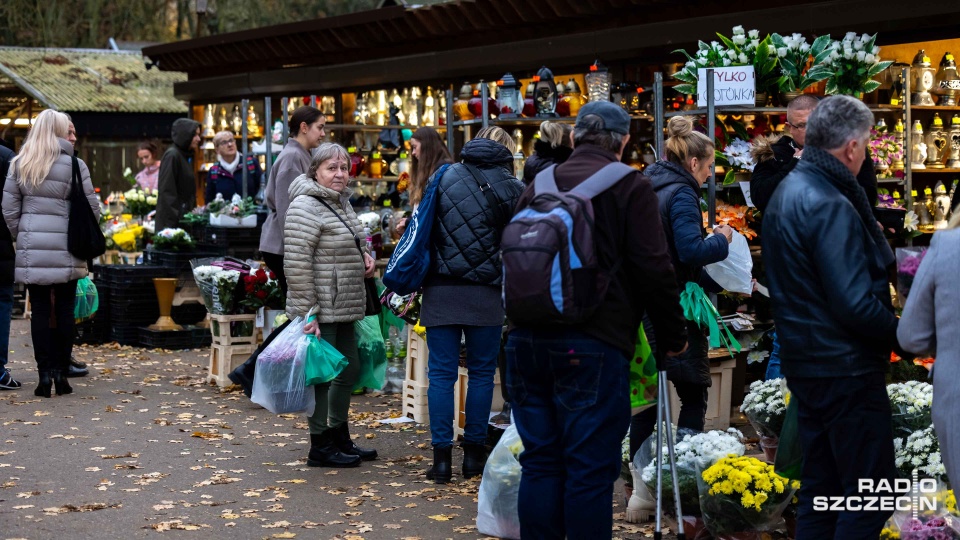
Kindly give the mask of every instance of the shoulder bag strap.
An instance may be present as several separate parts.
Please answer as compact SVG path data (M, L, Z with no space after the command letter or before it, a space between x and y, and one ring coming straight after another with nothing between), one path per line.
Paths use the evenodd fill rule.
M541 193L554 193L559 191L555 179L554 171L557 165L553 164L536 174L534 181L534 196Z
M71 198L76 193L83 194L83 190L81 174L78 157L74 156L71 156L72 166L71 195Z
M479 185L480 191L484 194L489 206L491 206L494 213L494 217L499 220L500 223L504 223L502 210L500 206L500 202L492 185L483 177L481 172L475 166L465 162L461 162Z
M340 222L344 225L353 236L357 247L360 252L362 258L364 254L361 246L360 239L352 228L322 197L315 195L310 195L317 200L322 204L336 216Z

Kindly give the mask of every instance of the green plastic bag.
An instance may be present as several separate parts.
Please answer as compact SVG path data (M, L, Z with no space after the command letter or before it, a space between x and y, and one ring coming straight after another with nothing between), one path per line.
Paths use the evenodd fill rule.
M305 385L308 386L326 383L336 378L342 371L348 362L345 356L338 351L334 346L312 334L307 334L299 341L295 361L303 361L305 365Z
M656 366L656 362L644 330L641 324L638 333L638 337L634 356L630 364L630 372L629 376L631 408L631 414L636 414L657 403L658 383L658 374Z
M386 371L387 363L385 343L381 331L379 316L373 315L360 320L355 323L355 329L358 346L358 353L360 365L360 374L354 389L367 388L379 390L383 388L386 380Z
M774 466L775 472L781 476L793 480L801 480L803 461L802 449L800 444L798 420L798 405L796 399L790 399L785 412L785 418L781 431Z
M78 280L76 288L76 293L74 317L77 322L91 318L98 311L99 303L98 292L96 286L88 275Z

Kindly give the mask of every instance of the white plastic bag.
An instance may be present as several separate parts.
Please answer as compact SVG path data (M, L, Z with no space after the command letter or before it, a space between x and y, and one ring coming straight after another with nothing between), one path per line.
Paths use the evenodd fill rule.
M520 539L520 525L518 511L518 503L521 468L518 457L523 450L521 439L515 425L511 424L504 432L488 458L483 473L478 496L478 513L476 521L477 531L484 535L508 539Z
M313 414L315 406L315 388L305 386L305 360L297 355L298 345L304 336L303 329L305 322L302 318L298 317L262 351L257 360L251 400L275 414L306 412L308 416Z
M752 279L752 259L746 238L737 231L733 231L733 239L729 246L728 257L722 261L705 266L708 276L727 291L751 295L753 290Z

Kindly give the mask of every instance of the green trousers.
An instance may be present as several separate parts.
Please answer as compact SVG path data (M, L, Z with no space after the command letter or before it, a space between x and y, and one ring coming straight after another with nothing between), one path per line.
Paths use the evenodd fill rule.
M308 418L310 434L319 434L330 428L338 427L347 421L352 392L359 376L358 344L354 328L354 321L343 323L328 323L319 325L323 339L335 347L349 361L338 377L331 382L314 386L316 401L314 414Z

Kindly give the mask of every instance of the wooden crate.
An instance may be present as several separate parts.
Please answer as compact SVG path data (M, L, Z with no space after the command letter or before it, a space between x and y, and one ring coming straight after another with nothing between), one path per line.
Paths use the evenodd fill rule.
M209 359L207 381L214 382L220 387L225 387L232 384L227 375L237 367L245 362L253 352L255 345L251 344L243 345L219 345L213 344L211 348Z
M730 427L733 373L736 366L736 359L730 359L719 362L711 361L710 368L712 385L708 390L708 399L704 430L724 430ZM670 385L671 413L674 423L678 420L680 408L680 402L672 382Z
M424 424L429 422L429 416L427 396L427 385L422 385L414 381L408 379L404 381L402 392L402 410L404 415L414 420L415 422Z
M413 331L413 325L407 325L407 348L406 371L405 379L427 387L429 381L427 376L429 352L426 344L426 340Z
M465 411L466 407L466 400L469 383L468 370L466 367L458 367L458 378L454 388L454 404L455 408L454 421L454 430L455 438L463 437L466 419ZM504 407L504 402L501 389L501 375L498 367L494 376L494 384L491 408L491 412L498 412Z
M210 328L212 336L213 345L225 346L256 345L258 342L259 334L255 326L256 314L232 315L228 315L210 314ZM243 335L231 336L231 323L249 322L248 331L243 333Z

